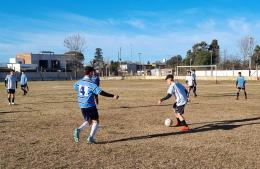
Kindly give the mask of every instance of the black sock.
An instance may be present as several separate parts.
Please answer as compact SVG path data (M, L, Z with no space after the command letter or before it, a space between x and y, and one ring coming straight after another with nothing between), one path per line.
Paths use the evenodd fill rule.
M185 120L184 120L180 122L182 123L181 124L184 126L188 127L188 126Z
M239 93L237 93L237 99L239 97Z
M14 103L15 98L12 98L12 102Z
M244 95L245 93L245 97L247 100L247 93L245 91Z
M181 125L181 122L179 118L176 118L179 125L180 123Z
M9 103L11 103L11 98L8 98Z

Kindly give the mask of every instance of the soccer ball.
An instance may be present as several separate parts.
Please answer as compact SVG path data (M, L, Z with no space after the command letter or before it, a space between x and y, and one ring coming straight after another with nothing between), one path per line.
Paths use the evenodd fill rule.
M166 127L170 127L172 125L173 121L169 118L165 119L165 122L164 123Z

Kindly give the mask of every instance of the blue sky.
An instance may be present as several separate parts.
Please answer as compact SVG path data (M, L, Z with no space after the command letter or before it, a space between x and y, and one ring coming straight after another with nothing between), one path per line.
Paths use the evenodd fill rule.
M260 39L260 3L256 0L213 0L209 1L201 0L112 0L10 0L1 0L0 5L0 62L6 62L17 53L28 52L37 53L42 50L50 50L56 53L63 53L67 50L63 45L63 41L65 37L78 33L85 36L87 43L85 54L87 63L93 58L95 48L99 47L103 49L106 60L116 60L119 48L122 47L122 60L138 60L138 52L142 53L142 62L160 60L178 54L185 56L187 50L191 48L194 43L202 41L210 42L214 39L218 39L222 52L225 48L229 54L239 54L238 40L247 35L254 37L257 43ZM131 56L131 47L133 56Z

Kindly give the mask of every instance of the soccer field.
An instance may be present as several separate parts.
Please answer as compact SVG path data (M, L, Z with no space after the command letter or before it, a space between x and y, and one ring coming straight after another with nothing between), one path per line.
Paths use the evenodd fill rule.
M191 129L189 132L180 132L178 127L164 127L164 120L170 117L176 121L173 115L172 105L174 100L170 99L161 105L157 106L157 101L166 94L167 86L164 80L145 81L133 80L131 81L124 80L120 81L102 81L102 90L121 95L118 101L100 96L99 110L101 125L97 134L97 140L100 144L92 145L87 144L86 139L89 129L81 133L81 140L77 145L73 141L73 129L82 124L83 120L76 98L76 94L72 88L73 82L69 81L49 82L29 82L30 92L25 98L19 88L17 94L15 106L8 106L3 82L0 87L1 91L0 118L0 149L0 168L111 168L119 169L124 168L213 168L256 168L260 168L260 82L249 81L247 85L248 99L244 99L243 93L240 94L240 100L235 100L236 89L233 82L220 82L216 84L212 82L200 81L198 85L198 98L191 97L191 101L186 107L184 115Z

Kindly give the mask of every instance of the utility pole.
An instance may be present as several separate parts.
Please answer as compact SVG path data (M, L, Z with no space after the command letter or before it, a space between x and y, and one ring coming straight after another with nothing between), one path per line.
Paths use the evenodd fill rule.
M143 53L138 53L139 57L139 61L141 66L141 71L143 71L143 66L141 62L141 54Z

